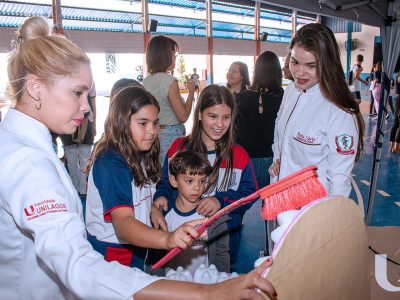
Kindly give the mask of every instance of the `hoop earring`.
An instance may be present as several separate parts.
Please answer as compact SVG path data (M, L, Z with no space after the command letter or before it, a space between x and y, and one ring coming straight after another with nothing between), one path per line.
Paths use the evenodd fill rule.
M37 98L39 99L36 99L32 97L35 101L36 101L34 105L37 111L38 110L39 112L40 108L41 110L42 104L40 97Z

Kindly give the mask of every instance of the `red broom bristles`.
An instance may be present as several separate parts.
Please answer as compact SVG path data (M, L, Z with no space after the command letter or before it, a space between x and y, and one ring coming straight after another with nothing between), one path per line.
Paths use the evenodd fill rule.
M278 214L288 210L298 209L317 199L327 196L327 193L325 189L319 181L316 176L311 176L304 180L291 185L279 192L263 198L264 204L262 211L262 217L267 220L271 220L276 218ZM260 195L263 197L263 194Z

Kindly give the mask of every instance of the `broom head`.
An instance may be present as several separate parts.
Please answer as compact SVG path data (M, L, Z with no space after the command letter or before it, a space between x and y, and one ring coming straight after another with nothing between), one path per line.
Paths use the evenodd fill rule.
M259 193L264 202L262 213L262 217L266 220L273 220L282 212L289 210L298 209L317 199L327 196L327 191L318 179L317 170L316 166L310 166L280 180L260 190Z

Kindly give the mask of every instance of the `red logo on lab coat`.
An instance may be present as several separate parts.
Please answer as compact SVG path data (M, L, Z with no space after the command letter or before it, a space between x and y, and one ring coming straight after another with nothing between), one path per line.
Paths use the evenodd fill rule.
M341 134L343 135L336 136L335 141L337 147L336 150L339 154L344 155L353 155L355 152L353 148L354 144L354 137L347 134Z
M28 206L30 207L24 208L25 215L28 217L33 216L35 213L35 207L32 205Z

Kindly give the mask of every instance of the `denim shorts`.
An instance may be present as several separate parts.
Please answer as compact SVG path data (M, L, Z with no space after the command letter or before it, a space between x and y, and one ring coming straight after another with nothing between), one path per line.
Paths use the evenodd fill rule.
M159 160L161 164L163 164L168 150L173 141L179 137L184 137L186 132L183 124L177 124L175 125L166 125L161 128L159 132L160 146L160 151Z

